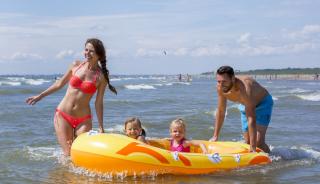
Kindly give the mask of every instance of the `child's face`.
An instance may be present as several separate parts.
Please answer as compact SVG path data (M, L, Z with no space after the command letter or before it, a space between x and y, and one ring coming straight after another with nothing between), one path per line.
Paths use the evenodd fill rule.
M135 139L140 135L141 131L141 127L139 127L138 123L134 122L131 122L127 123L126 127L125 132L127 136Z
M182 140L185 136L185 132L184 128L180 125L173 125L170 130L171 138L177 141L178 141Z

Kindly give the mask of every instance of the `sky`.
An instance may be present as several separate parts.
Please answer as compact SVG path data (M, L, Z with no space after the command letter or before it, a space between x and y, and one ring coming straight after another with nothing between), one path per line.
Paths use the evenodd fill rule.
M267 69L320 67L320 0L226 0L92 0L88 1L78 0L1 0L0 13L0 75L15 74L63 74L74 60L83 60L84 43L89 38L97 38L102 40L107 50L108 67L111 74L187 74L198 74L203 72L214 71L221 65L230 65L236 70L243 71L257 69Z

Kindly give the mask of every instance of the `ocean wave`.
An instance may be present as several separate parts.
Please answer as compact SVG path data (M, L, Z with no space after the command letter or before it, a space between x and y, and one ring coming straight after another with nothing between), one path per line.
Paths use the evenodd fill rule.
M26 79L25 82L26 84L33 85L42 85L44 83L52 82L50 80L38 79Z
M102 181L115 182L131 182L137 180L138 178L142 178L147 184L149 179L149 181L154 181L155 179L159 174L160 173L150 171L147 173L134 173L133 176L128 176L127 174L128 172L127 171L117 172L99 172L91 171L81 167L77 167L73 165L69 167L69 171L76 174L81 175L83 175L92 178L97 178Z
M122 78L111 78L110 81L116 81L129 80L133 80L137 78L129 77L124 77Z
M42 161L50 159L55 158L58 160L61 160L62 155L63 157L63 153L61 149L62 148L52 147L36 147L27 146L22 150L26 153L24 155L28 157L28 159L39 161Z
M111 78L110 81L119 81L134 80L166 80L167 78L165 76L161 77L157 77L151 76L147 77L141 76L137 76L133 77L123 77Z
M38 92L39 91L37 91L33 89L0 89L0 95L7 95L22 94L34 94Z
M20 86L23 84L20 82L15 82L5 81L1 81L0 84L0 86L6 86L4 85L9 86Z
M304 147L306 146L298 147L294 146L290 148L284 147L274 147L276 148L271 147L271 153L270 155L272 159L272 161L287 160L295 160L310 159L314 159L318 161L320 161L320 152L313 149L309 147Z
M311 91L309 90L298 88L293 88L295 89L291 89L287 91L287 92L291 94L302 93L306 93Z
M310 94L296 95L297 97L304 100L313 101L320 101L320 92L317 92Z
M150 85L143 84L140 84L136 85L125 85L125 87L126 89L135 90L150 89L156 89L154 86Z
M5 77L7 78L2 78L0 82L0 86L4 85L11 86L20 86L24 84L29 85L41 85L45 83L51 82L51 80L41 79L33 79L22 77Z
M233 114L234 113L236 112L239 113L238 106L237 104L233 104L229 106L228 106L225 113L225 118L228 116L229 112ZM217 109L216 109L212 111L206 111L205 114L210 115L211 115L216 118L216 115Z
M167 78L165 77L157 77L152 76L148 77L138 77L138 79L147 80L164 80Z
M105 132L112 133L123 133L124 129L124 127L125 126L121 125L118 124L114 126L103 130L105 130Z

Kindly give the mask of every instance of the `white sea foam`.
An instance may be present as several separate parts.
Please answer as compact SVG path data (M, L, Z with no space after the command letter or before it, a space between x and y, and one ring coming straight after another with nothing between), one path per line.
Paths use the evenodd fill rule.
M136 90L147 89L156 89L154 86L150 85L143 84L140 84L136 85L125 85L125 88L132 90Z
M124 131L124 127L125 126L121 125L118 124L114 126L109 128L105 129L106 132L115 133L123 132Z
M19 82L14 82L6 81L2 81L1 83L0 81L0 86L4 85L15 86L19 86L23 83Z
M110 81L121 81L123 79L119 78L114 78L110 79Z
M294 146L290 148L284 147L272 147L271 145L271 154L270 154L273 161L284 160L294 160L311 159L315 159L319 161L320 159L320 152L318 151L316 151L309 147L298 147Z
M2 81L1 80L0 85L2 85L19 86L23 84L34 85L42 85L44 83L51 82L50 80L40 79L30 79L23 77L6 77L8 78L4 78L6 79Z
M24 77L7 77L8 80L15 81L23 81L27 79Z
M302 95L298 95L296 96L304 100L313 101L320 101L320 92L315 92L317 93L306 94Z
M35 85L42 85L44 83L51 82L49 80L39 79L26 79L25 82L26 84Z
M191 85L191 83L189 82L176 82L175 84L187 85Z
M288 90L288 93L294 94L293 93L295 94L298 93L303 93L310 92L310 90L303 89L299 88L295 88L295 89Z
M23 149L27 152L27 154L30 159L39 161L46 160L53 158L60 158L63 154L61 148L49 147L33 147L27 146Z
M123 181L127 179L131 181L133 180L131 179L142 178L147 178L152 180L156 179L154 178L160 173L158 173L154 171L148 171L148 173L133 173L133 176L130 176L130 178L126 178L128 177L128 171L125 170L121 172L106 172L108 173L97 172L91 171L84 168L78 167L73 166L75 165L70 164L69 168L70 172L75 173L80 175L84 175L88 177L97 178L99 178L99 180L113 182L119 182L123 183Z
M157 77L152 76L148 77L140 77L137 79L148 80L164 80L167 78L165 77Z
M274 101L279 100L279 97L273 96L272 97L272 98Z

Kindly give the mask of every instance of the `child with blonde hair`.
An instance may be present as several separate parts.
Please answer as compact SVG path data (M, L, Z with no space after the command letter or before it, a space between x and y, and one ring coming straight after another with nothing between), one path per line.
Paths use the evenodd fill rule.
M145 139L146 134L144 129L142 127L140 119L136 117L130 117L132 118L128 118L125 122L125 130L124 130L126 135L131 138L136 139L142 142L147 143L147 141Z
M170 125L170 132L171 138L169 139L170 141L170 149L171 151L186 152L190 152L190 147L191 145L196 146L200 146L201 149L204 154L208 153L207 152L207 150L204 144L197 141L187 140L185 137L186 128L186 124L184 120L180 118L173 120Z

